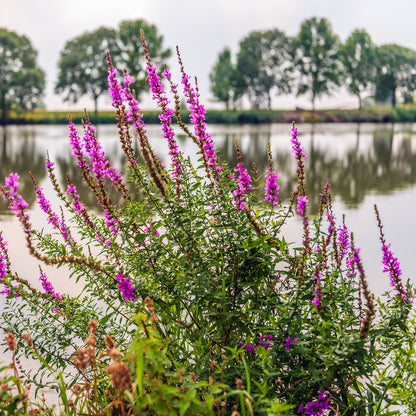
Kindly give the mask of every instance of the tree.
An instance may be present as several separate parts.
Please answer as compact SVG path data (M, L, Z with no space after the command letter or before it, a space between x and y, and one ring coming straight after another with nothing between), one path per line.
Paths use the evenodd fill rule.
M29 110L34 108L39 104L45 88L45 73L37 64L37 52L33 47L30 41L27 37L5 29L0 27L0 109L2 114L1 123L3 125L7 124L8 114L11 109L20 109Z
M355 30L340 47L339 52L339 59L341 60L345 74L347 78L347 84L348 90L358 98L359 108L362 109L362 93L371 85L375 83L376 65L376 49L369 34L364 30Z
M75 103L83 96L89 95L93 98L95 114L97 114L97 103L98 99L103 93L107 92L108 87L107 80L107 67L106 53L108 50L110 54L117 61L120 55L120 48L117 39L117 32L113 29L105 27L101 27L92 32L87 32L67 42L60 54L60 58L58 64L58 78L55 88L55 92L59 94L64 94L64 100Z
M334 88L340 84L342 72L338 54L339 40L337 35L332 30L330 22L326 19L313 17L304 21L301 25L300 31L294 40L293 57L295 66L299 72L300 78L297 88L297 95L302 95L310 92L313 111L315 109L315 101L317 97L325 94L329 94Z
M381 45L377 49L377 55L378 59L376 85L376 100L383 101L390 100L393 107L397 104L397 94L400 93L408 100L413 94L413 92L416 88L416 51L396 44Z
M210 89L215 98L226 105L226 109L229 110L231 102L234 105L239 95L237 89L238 80L237 77L236 66L232 61L231 52L229 48L225 48L219 55L217 61L209 75L210 81Z
M290 43L288 37L278 29L266 31L258 31L252 32L240 42L240 47L237 58L237 70L242 82L241 86L247 94L250 101L253 107L258 108L266 104L269 109L271 108L271 93L273 89L278 92L287 93L291 91L291 73L292 67L289 60Z
M120 43L121 55L120 65L124 65L130 75L134 77L136 81L132 86L138 98L144 91L148 91L148 86L146 80L146 62L140 37L140 30L143 30L148 50L154 64L162 71L162 66L166 60L171 56L171 49L163 47L163 36L158 34L157 26L148 23L141 18L136 20L125 20L120 23L118 31L118 35Z

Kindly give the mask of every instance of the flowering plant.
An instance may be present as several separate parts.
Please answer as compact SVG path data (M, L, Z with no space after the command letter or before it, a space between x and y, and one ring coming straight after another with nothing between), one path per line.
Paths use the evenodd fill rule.
M23 227L29 252L44 264L69 267L71 278L84 284L79 297L57 292L44 270L39 271L42 291L13 272L5 240L0 236L0 280L7 302L0 324L15 340L13 355L29 355L40 360L42 370L59 375L58 387L67 412L74 415L84 405L90 414L104 414L114 409L122 414L258 414L339 415L374 414L375 409L387 411L395 402L386 387L400 382L392 357L400 344L411 349L413 337L407 322L413 299L412 288L401 280L400 266L386 242L377 208L384 265L395 291L377 303L369 290L359 252L344 222L337 226L328 183L321 188L319 214L311 221L308 215L308 197L305 183L304 154L295 125L291 131L292 150L297 162L297 185L288 204L280 202L278 179L269 145L264 190L258 172L249 172L236 140L237 167L232 171L218 156L207 126L197 86L193 87L178 53L182 87L174 83L168 68L161 79L149 56L143 39L149 87L160 110L161 129L170 157L169 167L163 165L150 144L137 100L129 87L133 80L126 72L121 81L109 58L108 86L116 113L120 144L126 157L127 173L123 175L109 163L86 114L82 135L70 119L68 130L71 144L82 178L96 199L98 213L85 208L73 179L68 175L63 183L57 179L53 161L47 159L46 170L63 209L59 216L32 175L39 205L54 231L46 232L33 229L25 202L19 193L19 177L12 172L0 189ZM176 145L174 121L199 148L200 165L195 167ZM293 249L281 234L288 216L299 215L303 229L302 245ZM24 377L38 386L56 385L42 371ZM181 117L180 87L190 108L189 125ZM77 399L69 404L66 393L71 388ZM139 163L133 137L135 134L143 163ZM118 203L111 196L115 191L121 197ZM30 330L30 336L20 336Z

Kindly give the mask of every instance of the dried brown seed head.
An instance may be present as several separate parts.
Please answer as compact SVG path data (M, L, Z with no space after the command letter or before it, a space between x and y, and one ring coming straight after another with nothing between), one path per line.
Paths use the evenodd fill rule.
M6 336L6 343L10 351L14 351L17 345L14 334L12 333L8 333Z

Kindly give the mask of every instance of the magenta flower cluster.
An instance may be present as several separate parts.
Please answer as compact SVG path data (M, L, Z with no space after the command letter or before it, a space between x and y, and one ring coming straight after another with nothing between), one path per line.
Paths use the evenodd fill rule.
M18 181L20 177L17 173L10 173L10 175L5 178L4 188L5 192L4 198L10 202L9 208L13 211L16 216L20 218L25 215L24 211L29 205L23 198L20 194L17 193L17 189L19 185Z
M0 235L0 282L4 287L1 293L3 293L7 292L8 287L3 281L7 275L8 273L8 256L7 243L3 238L1 234Z
M271 202L274 206L278 205L278 201L277 200L279 193L279 189L280 187L278 183L277 184L278 175L275 171L271 169L267 169L266 173L265 194L265 200Z
M213 137L206 132L206 126L205 115L206 111L204 106L199 103L199 94L191 85L189 81L191 77L184 73L183 68L182 69L182 82L184 93L187 98L187 102L191 111L190 120L194 127L194 132L200 143L204 160L208 166L216 172L218 172L222 170L217 158L216 151L212 138Z
M297 411L304 415L317 416L323 415L325 411L329 409L330 405L330 399L331 397L329 393L323 390L318 392L318 399L307 403L306 407L301 405Z
M309 201L307 196L305 196L299 195L297 199L297 206L296 210L298 214L304 218L305 218L306 208L306 206Z
M244 196L247 192L251 190L252 188L251 184L252 180L248 173L247 169L243 168L242 163L238 163L236 168L234 170L235 173L238 173L237 179L237 183L238 187L233 192L234 197L233 202L234 205L237 210L245 210L247 209L244 203ZM232 173L231 178L236 178Z
M306 157L306 154L305 154L298 138L298 130L294 125L291 130L292 136L291 134L292 153L295 157L296 159L300 159Z
M273 345L273 343L268 342L273 339L273 335L267 335L259 338L259 341L257 345L256 344L252 344L246 343L247 344L242 343L238 343L238 347L240 347L244 346L244 349L246 353L255 354L257 348L263 348L267 350L271 349Z
M120 273L118 273L115 279L118 283L118 288L121 292L123 297L126 301L135 301L138 299L135 295L135 289L132 284L131 280L127 277L124 276Z
M404 289L401 281L401 277L402 273L398 259L393 254L390 249L391 244L387 244L383 241L382 250L383 256L382 263L384 266L383 273L389 273L390 277L390 286L395 288L399 295L405 303L409 304L413 304L413 293Z
M284 347L285 349L289 349L293 347L298 340L297 336L292 339L290 336L288 336L285 341Z
M176 178L180 177L182 169L181 160L181 154L175 139L175 135L172 123L172 117L173 113L172 109L168 108L169 101L164 90L161 80L157 72L157 68L148 61L147 68L147 78L151 91L153 94L153 100L156 101L162 113L159 116L162 126L163 136L167 141L169 149L169 154L171 157L171 161L173 166L172 177ZM168 69L165 69L163 73L164 77L170 81L171 75Z
M53 286L49 280L48 279L44 272L41 272L39 279L41 282L42 288L44 289L45 293L57 299L58 300L62 300L62 296L57 292L55 290Z

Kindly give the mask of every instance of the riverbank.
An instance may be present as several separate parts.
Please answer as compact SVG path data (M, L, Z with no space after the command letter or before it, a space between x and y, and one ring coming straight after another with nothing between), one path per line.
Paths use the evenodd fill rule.
M206 117L208 123L215 124L251 124L274 123L288 123L292 121L306 123L319 123L374 122L378 123L393 122L416 122L416 105L401 105L396 107L386 106L374 106L361 109L330 109L313 111L299 108L292 110L269 110L261 109L239 110L207 110ZM39 109L28 113L10 114L8 124L67 124L69 112L76 123L85 117L82 111L48 111ZM115 115L114 111L100 111L98 115L89 114L91 121L96 124L114 123ZM143 119L146 124L159 124L158 111L143 111ZM182 115L183 119L187 120L188 113L184 111Z

